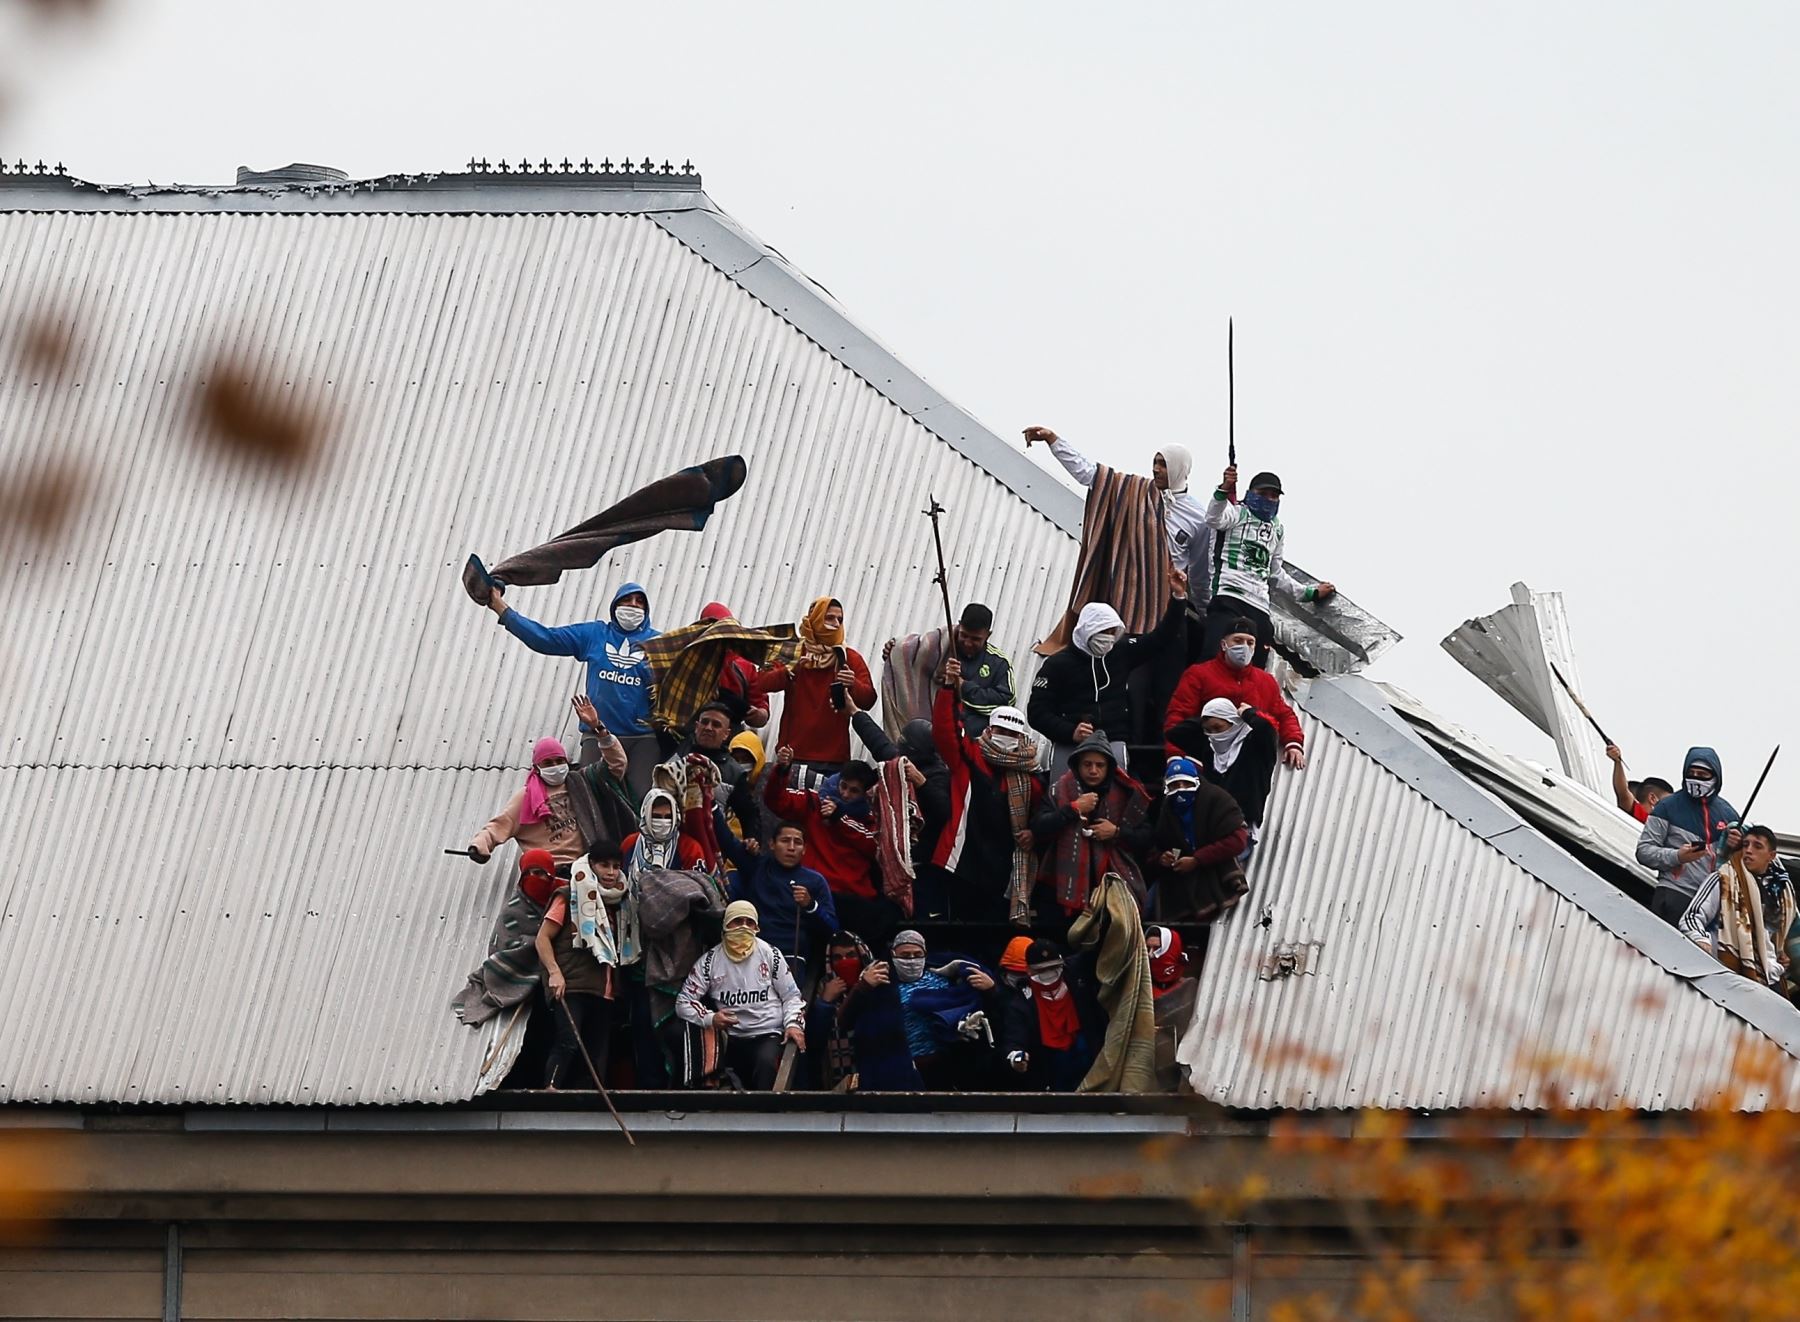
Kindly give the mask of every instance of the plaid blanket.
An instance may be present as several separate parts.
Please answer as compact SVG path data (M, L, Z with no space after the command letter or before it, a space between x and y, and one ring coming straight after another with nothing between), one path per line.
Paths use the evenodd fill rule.
M747 478L747 466L741 456L729 455L692 466L643 487L597 515L534 548L503 560L489 571L473 556L463 570L464 587L475 602L486 605L495 580L508 585L537 586L556 583L565 570L590 568L612 549L669 530L702 530L716 504L737 493Z
M716 940L726 900L722 887L705 873L654 868L645 870L634 879L638 892L638 920L645 951L645 975L648 986L666 988L672 997L702 953ZM708 926L704 933L696 929L703 921Z
M885 663L881 681L880 704L883 727L890 738L898 740L905 723L915 719L931 720L936 691L935 675L942 665L949 644L947 630L940 628L923 634L909 634L895 641Z
M913 885L915 874L912 858L914 823L922 824L923 818L899 757L881 763L879 770L878 816L878 859L883 895L898 906L905 917L910 918L913 912Z
M1171 568L1162 498L1152 480L1099 465L1085 503L1080 556L1067 609L1057 627L1033 650L1047 656L1068 646L1080 608L1095 601L1112 605L1124 621L1128 634L1148 633L1161 621L1168 605L1167 571Z
M534 945L546 909L532 900L515 884L497 920L489 942L489 956L468 976L467 985L450 1002L461 1022L474 1027L485 1023L501 1010L520 1003L533 993L540 981L543 970Z
M1148 953L1138 907L1121 876L1108 872L1093 891L1087 909L1072 923L1067 937L1071 947L1078 950L1098 949L1095 970L1099 984L1099 999L1107 1017L1107 1029L1097 1057L1078 1089L1083 1092L1154 1092L1157 1086L1155 1053L1156 1015Z
M652 718L660 730L686 729L701 706L715 698L727 653L733 650L761 667L777 662L792 665L797 662L801 647L792 623L751 628L729 618L716 621L702 621L670 630L640 645L652 669L655 682Z

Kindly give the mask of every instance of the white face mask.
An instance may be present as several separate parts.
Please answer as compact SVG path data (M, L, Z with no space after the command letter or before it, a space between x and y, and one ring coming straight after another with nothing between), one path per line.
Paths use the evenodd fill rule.
M644 825L644 831L651 840L661 843L670 840L675 835L676 825L673 817L658 817L653 815Z
M1003 753L1011 753L1016 751L1020 748L1022 741L1018 733L994 730L990 726L990 742L997 751Z
M1717 782L1713 780L1703 780L1690 777L1684 780L1684 789L1691 796L1697 798L1708 798L1714 793Z
M1088 649L1091 655L1097 658L1103 657L1111 651L1118 641L1118 635L1110 632L1103 632L1093 636L1088 644Z
M900 957L896 956L891 959L896 979L901 983L910 983L919 980L924 973L926 961L924 956L912 957Z
M566 781L570 769L567 763L545 764L537 769L540 779L548 786L554 787L562 785Z
M1041 986L1053 986L1062 980L1063 970L1061 966L1039 970L1034 970L1029 974L1032 982Z
M614 620L618 627L626 633L633 633L643 626L647 613L644 608L633 606L618 606L614 612Z
M1223 647L1223 653L1229 665L1235 668L1245 668L1250 664L1254 649L1254 644L1234 644Z

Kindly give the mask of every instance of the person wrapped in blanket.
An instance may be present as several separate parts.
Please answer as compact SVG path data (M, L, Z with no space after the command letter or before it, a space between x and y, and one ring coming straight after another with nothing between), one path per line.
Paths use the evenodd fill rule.
M1249 844L1248 828L1238 804L1226 790L1203 779L1198 762L1185 756L1168 759L1163 777L1164 793L1152 820L1147 872L1154 914L1161 921L1212 921L1238 903L1249 888L1237 859Z
M725 1028L727 1035L724 1064L747 1088L761 1092L774 1089L784 1040L804 1050L803 1000L785 955L758 937L759 923L755 905L738 899L726 905L723 940L701 956L687 976L676 1006L681 1020L698 1027Z
M1069 757L1067 767L1033 821L1031 830L1038 847L1047 851L1032 898L1040 934L1063 940L1076 916L1087 906L1089 895L1106 873L1118 874L1142 913L1148 899L1139 862L1150 843L1149 798L1142 786L1118 766L1106 731L1096 729Z
M1727 968L1792 997L1792 971L1800 951L1800 912L1789 876L1777 852L1776 837L1770 828L1758 825L1744 830L1741 847L1702 883L1678 924L1678 929Z
M840 1025L850 1032L860 1091L916 1090L957 1091L982 1088L992 1076L994 1036L992 1020L997 1007L996 981L979 963L953 958L937 968L928 967L926 942L918 931L906 928L894 936L887 959L865 967L838 1016Z

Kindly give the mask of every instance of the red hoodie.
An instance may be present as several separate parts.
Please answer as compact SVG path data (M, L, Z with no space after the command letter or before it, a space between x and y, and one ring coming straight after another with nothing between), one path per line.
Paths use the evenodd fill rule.
M1188 667L1171 697L1164 723L1165 733L1183 721L1198 716L1206 703L1216 698L1224 698L1235 704L1248 703L1275 725L1283 746L1303 747L1303 732L1296 714L1283 697L1275 676L1255 665L1235 669L1220 656ZM1170 756L1186 756L1183 751L1168 744L1167 751Z
M873 817L863 818L836 813L828 817L819 812L822 798L816 791L795 792L787 787L788 768L776 765L765 779L765 802L781 820L800 824L807 837L806 864L821 873L834 893L845 893L865 899L876 899L880 892L875 873L879 840Z

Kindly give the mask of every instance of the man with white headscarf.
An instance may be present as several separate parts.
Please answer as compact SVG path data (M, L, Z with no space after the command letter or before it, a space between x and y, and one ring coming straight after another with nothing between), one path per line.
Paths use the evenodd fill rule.
M1171 745L1198 763L1206 779L1228 792L1237 803L1250 829L1250 843L1239 861L1247 861L1257 842L1278 754L1275 724L1248 703L1235 703L1225 697L1208 700L1197 717L1182 721L1166 732Z

